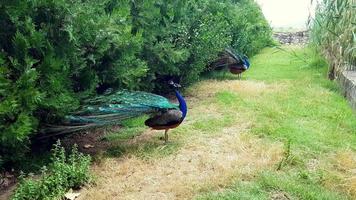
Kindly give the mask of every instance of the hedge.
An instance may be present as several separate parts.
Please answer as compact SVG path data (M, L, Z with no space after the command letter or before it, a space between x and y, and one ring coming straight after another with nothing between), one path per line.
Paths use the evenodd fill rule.
M19 159L27 153L30 139L37 134L40 126L46 123L55 123L61 120L68 112L75 111L84 99L103 93L107 88L165 92L162 81L167 76L178 77L183 85L188 85L198 80L200 74L207 70L208 63L215 59L220 51L229 46L234 48L251 56L267 45L271 44L271 30L257 4L252 0L105 0L101 1L89 0L3 0L0 4L0 151L0 160L8 164Z

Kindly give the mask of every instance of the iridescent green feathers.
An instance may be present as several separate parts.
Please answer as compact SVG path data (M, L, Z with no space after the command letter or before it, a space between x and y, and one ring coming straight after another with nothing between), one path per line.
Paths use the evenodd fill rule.
M138 91L132 91L134 92L123 90L125 91L120 91L113 94L104 95L85 101L83 106L77 111L67 116L64 122L60 125L49 125L42 130L42 132L47 133L60 134L69 133L86 129L111 125L120 124L121 121L126 119L136 117L145 114L152 114L171 109L179 109L178 105L170 103L168 99L164 97L150 93Z

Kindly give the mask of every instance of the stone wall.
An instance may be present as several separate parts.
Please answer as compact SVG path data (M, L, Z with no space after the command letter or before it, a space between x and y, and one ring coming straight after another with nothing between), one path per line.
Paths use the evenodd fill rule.
M345 97L349 100L352 107L356 110L356 71L344 71L338 78L338 80L341 86Z
M274 38L282 44L299 44L303 45L307 43L308 43L309 38L309 34L308 31L301 31L297 32L276 32L273 34Z

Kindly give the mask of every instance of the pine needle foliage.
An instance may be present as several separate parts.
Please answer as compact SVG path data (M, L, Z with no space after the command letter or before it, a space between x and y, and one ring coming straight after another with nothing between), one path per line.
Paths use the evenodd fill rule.
M48 123L58 123L70 112L77 110L85 99L90 98L102 93L108 88L164 92L162 81L166 76L178 77L182 84L188 85L198 80L201 73L207 70L206 66L217 57L218 53L228 46L232 47L251 56L271 43L271 30L260 9L254 1L250 0L107 0L100 1L90 0L2 0L0 4L0 153L0 159L9 164L18 160L28 151L29 140L38 133L39 127Z

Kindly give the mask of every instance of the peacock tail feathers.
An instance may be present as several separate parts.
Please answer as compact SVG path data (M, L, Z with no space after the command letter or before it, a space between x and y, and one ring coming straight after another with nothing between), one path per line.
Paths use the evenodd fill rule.
M52 135L64 134L93 128L118 124L126 119L137 117L141 115L158 113L159 112L172 109L179 109L178 105L169 102L168 98L151 93L139 91L130 91L124 90L111 94L106 94L84 101L82 107L78 110L65 117L65 119L63 123L59 125L48 125L43 128L41 132Z
M85 103L93 105L101 105L105 103L109 104L113 104L126 106L135 105L145 105L153 107L162 108L176 108L179 106L174 104L170 103L168 99L162 96L146 92L140 91L133 91L123 90L117 92L113 94L108 94L104 95L85 101Z
M211 63L209 67L212 69L221 70L225 68L226 67L234 66L235 65L243 67L246 67L247 70L250 66L250 64L247 56L243 54L238 52L232 48L225 48L223 52L221 52L218 58Z
M226 52L231 56L237 61L241 61L243 60L242 55L238 53L234 50L231 48L226 48L225 51Z
M248 58L245 54L237 52L237 51L231 48L225 48L225 52L226 52L231 56L237 61L244 62L242 61L248 60Z
M250 66L250 63L247 56L244 54L239 53L233 49L231 48L226 48L225 51L226 52L237 61L237 62L242 63L247 67L247 70Z

